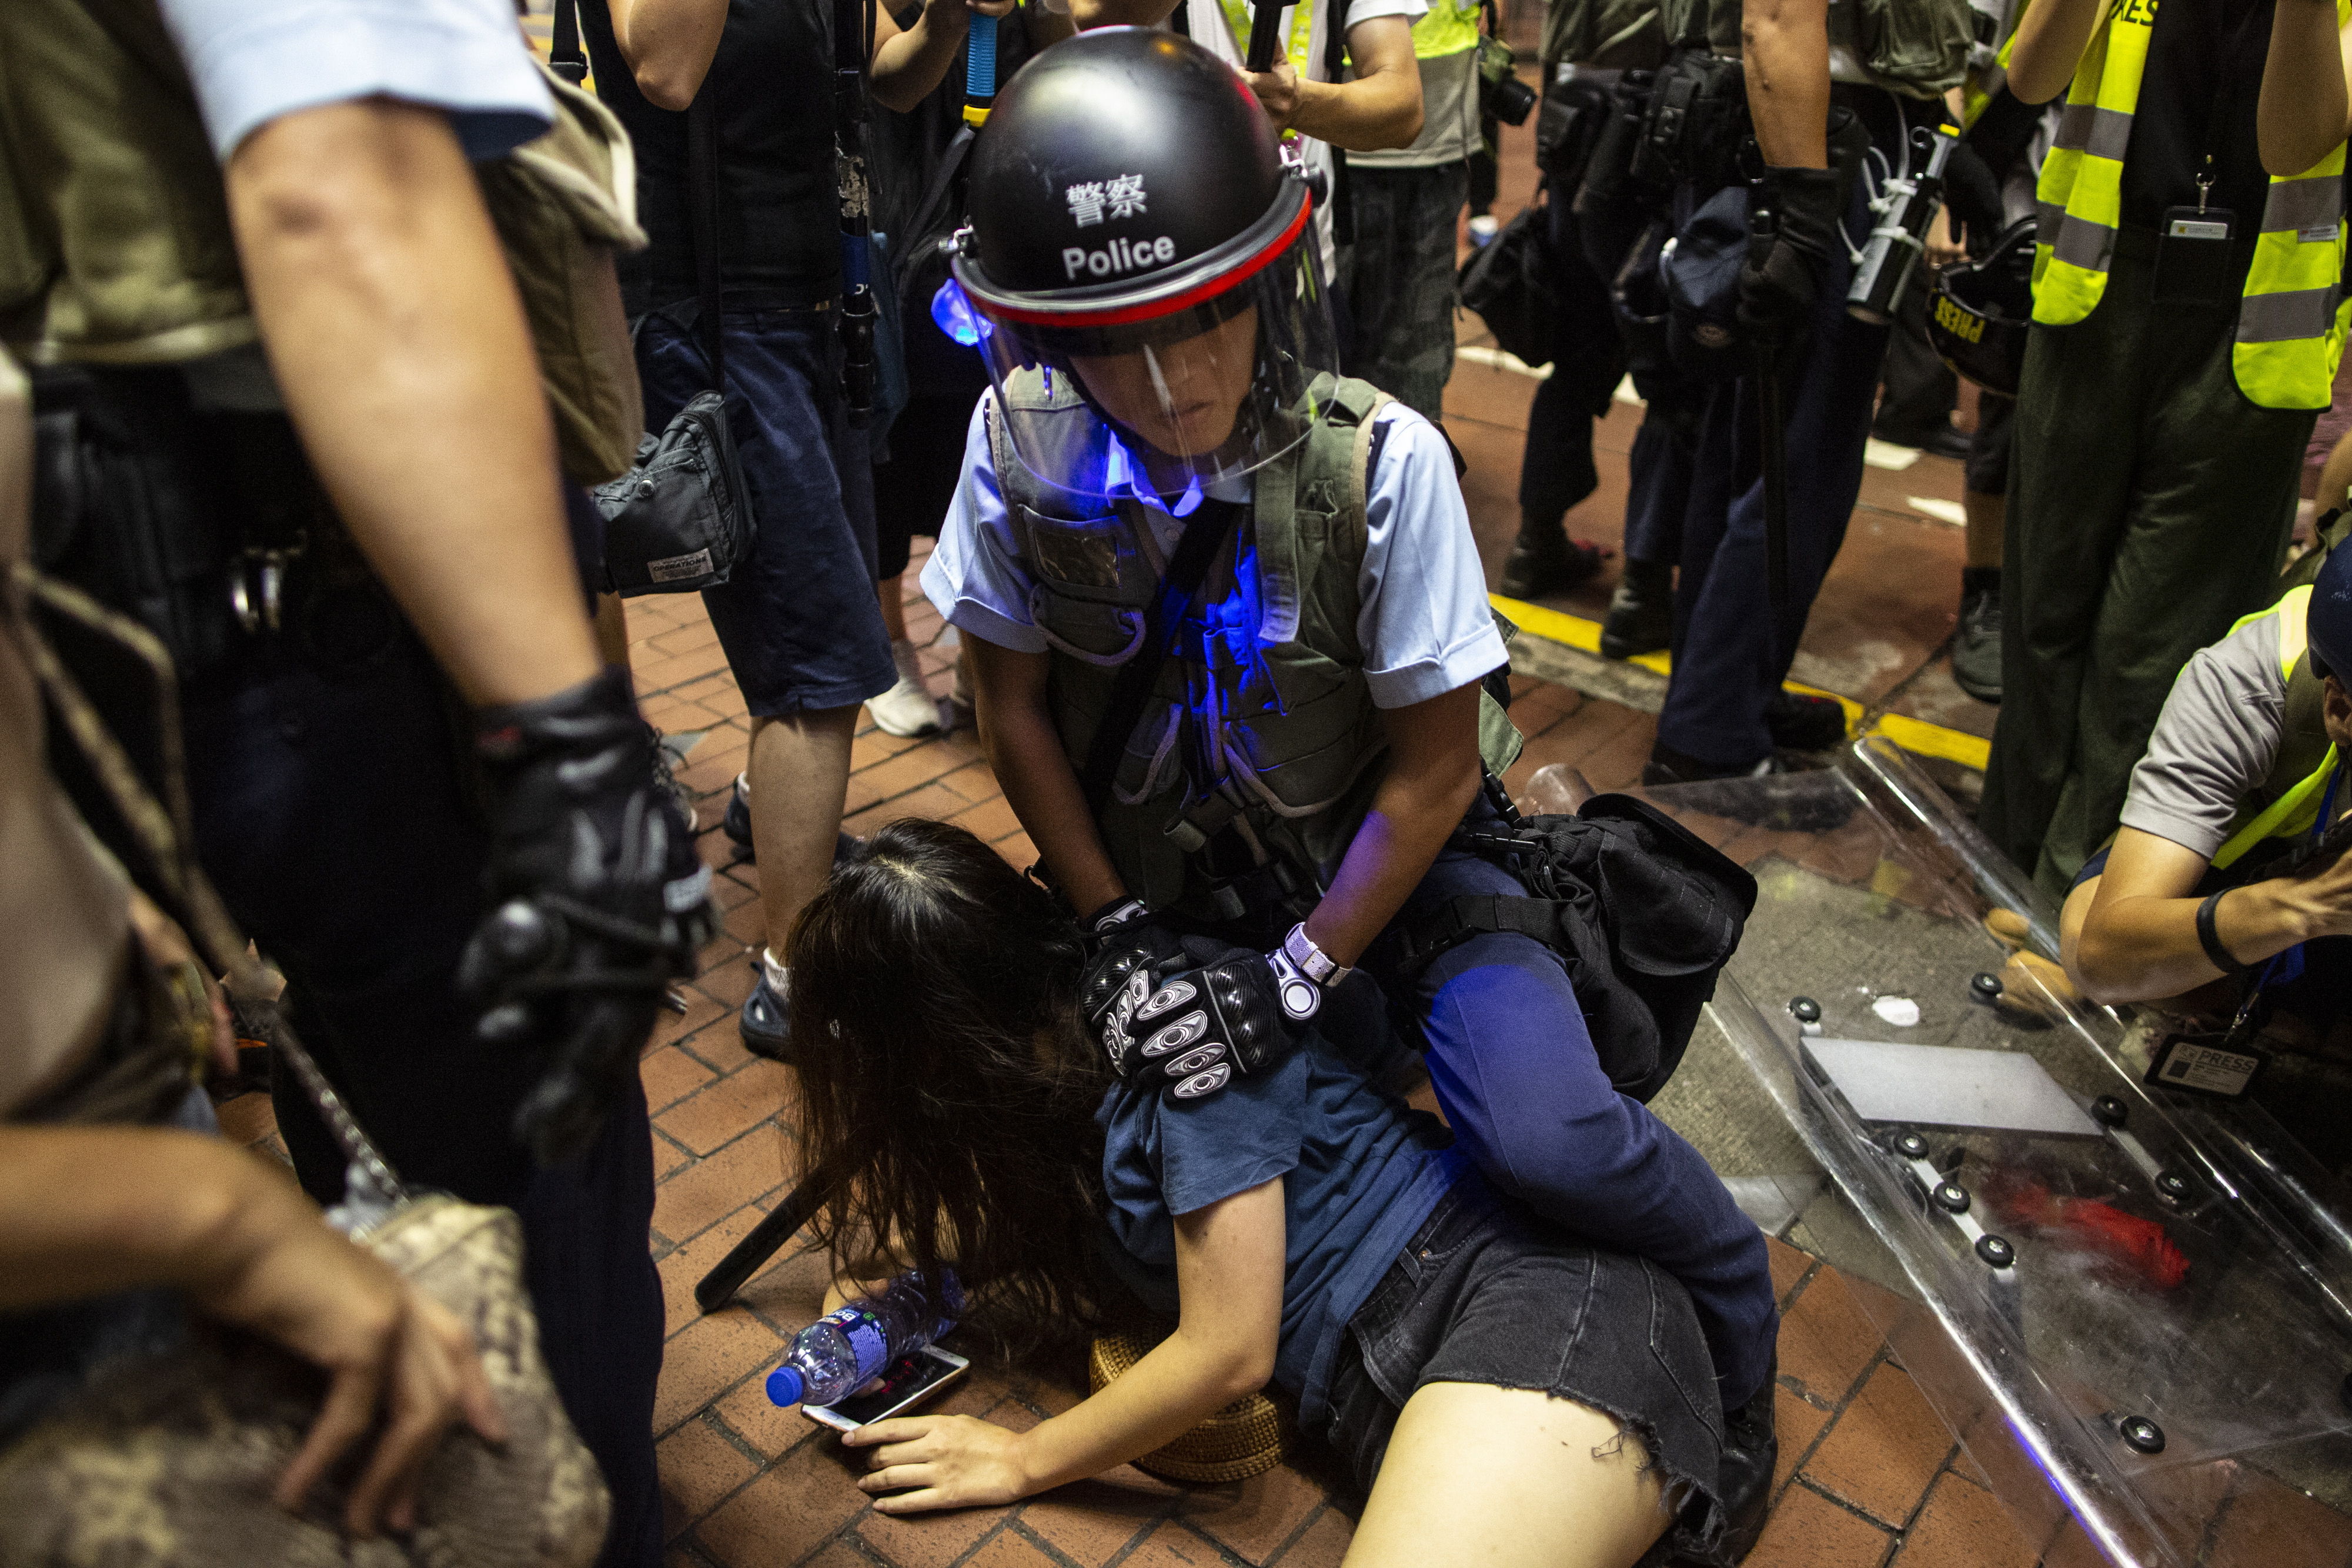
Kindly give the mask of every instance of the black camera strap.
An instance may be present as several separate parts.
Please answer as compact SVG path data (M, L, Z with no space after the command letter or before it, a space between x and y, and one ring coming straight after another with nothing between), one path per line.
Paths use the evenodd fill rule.
M714 101L708 76L688 109L692 246L696 264L698 326L710 370L711 387L725 396L721 277L716 191L718 153Z
M1184 621L1198 612L1209 570L1245 509L1243 504L1205 497L1187 526L1147 614L1141 646L1118 673L1105 715L1089 744L1078 779L1090 819L1099 821L1120 761Z
M552 20L552 34L549 64L553 72L573 86L581 86L588 76L589 63L581 45L576 0L556 0Z

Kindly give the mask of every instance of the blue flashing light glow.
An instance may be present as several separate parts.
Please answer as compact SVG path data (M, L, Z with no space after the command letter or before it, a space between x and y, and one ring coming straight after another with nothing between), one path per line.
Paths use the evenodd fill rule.
M934 296L930 308L931 317L940 331L953 341L967 347L976 347L993 333L993 324L975 310L953 277L943 282Z

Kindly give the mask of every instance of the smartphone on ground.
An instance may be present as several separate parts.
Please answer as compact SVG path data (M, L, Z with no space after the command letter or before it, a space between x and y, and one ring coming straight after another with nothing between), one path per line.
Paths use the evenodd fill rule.
M844 1432L908 1412L967 1373L969 1360L934 1345L899 1359L871 1383L830 1406L803 1406L803 1414L813 1421Z

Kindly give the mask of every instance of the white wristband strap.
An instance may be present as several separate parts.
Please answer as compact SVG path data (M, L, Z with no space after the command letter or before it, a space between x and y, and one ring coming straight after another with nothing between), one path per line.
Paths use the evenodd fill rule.
M1302 922L1293 927L1283 942L1283 951L1300 972L1326 990L1337 986L1352 972L1351 967L1339 966L1308 936Z

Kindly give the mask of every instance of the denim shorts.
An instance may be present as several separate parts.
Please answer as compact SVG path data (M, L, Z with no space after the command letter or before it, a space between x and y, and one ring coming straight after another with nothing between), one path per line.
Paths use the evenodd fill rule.
M729 308L725 313L728 419L745 476L757 535L753 553L723 585L704 591L705 604L751 716L762 718L853 706L889 689L897 678L877 602L870 467L862 434L848 430L837 389L832 313L810 308ZM682 321L691 311L672 309L646 316L635 341L648 429L658 431L710 381L698 339Z
M1474 1174L1453 1186L1353 1318L1328 1381L1327 1437L1369 1491L1403 1405L1422 1385L1447 1382L1541 1390L1606 1413L1640 1438L1665 1481L1675 1521L1643 1563L1707 1547L1722 1531L1717 1489L1723 1418L1707 1351L1687 1296L1673 1278L1645 1260L1579 1243L1496 1194Z

